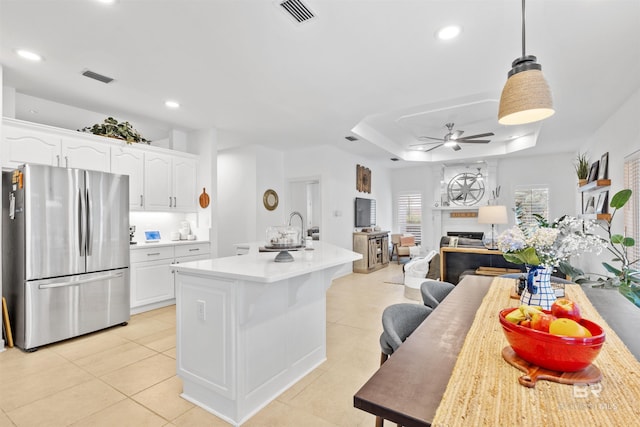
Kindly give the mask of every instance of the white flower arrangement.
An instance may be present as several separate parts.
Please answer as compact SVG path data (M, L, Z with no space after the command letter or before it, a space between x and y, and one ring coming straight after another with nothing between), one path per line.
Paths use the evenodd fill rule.
M568 216L564 216L550 224L543 220L539 221L538 225L528 229L516 226L506 230L498 236L497 247L504 253L504 257L507 261L518 264L522 263L532 266L554 267L569 261L570 257L579 255L586 252L595 252L599 255L607 246L607 240L589 232L596 226L593 221L580 219Z

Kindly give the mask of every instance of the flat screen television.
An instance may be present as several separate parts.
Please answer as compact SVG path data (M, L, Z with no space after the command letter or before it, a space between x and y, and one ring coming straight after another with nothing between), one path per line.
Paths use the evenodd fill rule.
M371 199L361 198L355 197L355 227L369 227L375 225L375 200Z

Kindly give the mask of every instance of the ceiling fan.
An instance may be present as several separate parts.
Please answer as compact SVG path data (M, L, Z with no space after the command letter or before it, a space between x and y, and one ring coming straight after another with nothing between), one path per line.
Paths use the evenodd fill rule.
M489 143L489 140L476 139L495 135L491 132L462 137L461 136L464 131L458 130L453 131L454 123L446 123L445 125L449 132L442 138L438 138L426 136L421 136L417 138L420 140L432 140L435 142L428 141L418 144L413 144L409 147L422 146L429 144L438 144L430 148L422 151L431 151L443 145L451 148L455 151L461 150L459 143Z

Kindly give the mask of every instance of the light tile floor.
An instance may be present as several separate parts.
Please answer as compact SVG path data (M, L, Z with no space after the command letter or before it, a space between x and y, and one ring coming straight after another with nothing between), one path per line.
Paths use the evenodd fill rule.
M15 348L0 353L0 427L13 426L229 426L226 422L181 398L182 383L175 373L175 307L171 306L133 316L127 327L117 327L41 348L33 353L25 353ZM402 280L401 266L393 261L388 267L370 274L351 274L335 280L327 293L327 361L278 397L244 425L248 427L265 426L318 426L374 426L374 417L353 407L353 395L379 367L379 336L381 332L381 313L386 306L400 302L417 302L404 298L404 286L392 283Z

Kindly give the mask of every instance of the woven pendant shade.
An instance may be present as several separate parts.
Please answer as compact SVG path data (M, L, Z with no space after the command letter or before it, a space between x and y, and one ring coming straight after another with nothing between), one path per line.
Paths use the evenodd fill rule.
M500 124L507 125L525 124L545 119L551 116L555 113L552 102L551 92L541 70L537 69L532 69L515 73L509 77L503 89L499 105L498 120Z

